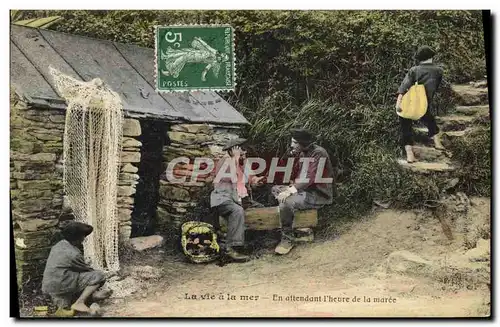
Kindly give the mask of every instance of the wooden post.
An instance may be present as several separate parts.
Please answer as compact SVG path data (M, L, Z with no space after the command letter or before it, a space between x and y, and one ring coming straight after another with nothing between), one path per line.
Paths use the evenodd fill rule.
M279 207L267 207L263 208L250 208L245 211L245 224L247 229L254 230L271 230L280 228L279 211ZM295 211L294 228L306 228L315 227L317 224L317 210L311 209L312 210ZM220 225L222 230L225 231L227 227L226 220L219 216Z
M442 204L440 203L437 208L434 209L433 212L440 222L443 232L450 241L454 239L450 225L447 220L447 212L446 207Z

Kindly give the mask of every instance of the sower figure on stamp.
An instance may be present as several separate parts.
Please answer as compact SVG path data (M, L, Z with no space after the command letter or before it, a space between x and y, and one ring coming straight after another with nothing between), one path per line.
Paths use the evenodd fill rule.
M210 206L215 209L220 216L227 220L226 253L228 257L236 261L245 261L250 258L242 253L242 249L245 243L245 223L244 205L249 202L249 206L259 206L248 198L247 182L251 185L260 185L264 177L249 176L245 177L244 172L244 168L241 162L245 157L245 152L240 148L247 140L239 138L229 142L223 149L228 152L218 161L215 172L216 174L213 182L214 188L210 197Z
M110 296L110 292L102 291L97 290L104 285L106 278L104 272L93 269L86 263L80 249L84 240L93 230L92 226L82 223L72 221L62 231L63 239L53 246L49 255L43 275L42 290L44 293L49 294L59 309L66 309L70 308L76 311L83 312L90 312L90 309L85 302L91 297L95 300L101 300Z
M433 108L432 103L433 98L442 80L443 72L442 68L433 63L433 58L436 54L429 46L422 46L416 51L415 58L419 64L410 68L398 90L398 96L396 106L396 111L401 112L401 102L405 93L417 82L424 85L426 95L428 104L427 112L420 120L425 124L428 129L428 136L434 140L435 149L444 150L443 146L440 139L439 129L432 113ZM408 163L416 162L412 147L414 143L412 127L412 120L407 118L399 117L402 136L402 142L405 149Z
M288 254L293 247L295 238L293 228L295 210L317 209L328 204L332 204L335 191L335 185L334 170L327 151L322 147L314 143L314 136L308 131L304 129L294 129L291 131L292 141L292 146L296 151L300 152L299 159L299 177L294 180L289 187L287 187L278 194L277 198L280 203L279 208L282 235L281 241L274 251L278 254Z
M174 78L178 78L180 73L186 64L191 63L196 63L194 64L202 63L207 65L202 72L201 77L201 81L206 81L206 75L210 69L217 78L220 70L221 63L222 63L228 60L228 56L215 50L204 41L201 38L195 37L191 44L192 48L176 49L169 47L165 52L161 51L161 60L165 61L166 70L162 70L162 74L166 76L172 75Z

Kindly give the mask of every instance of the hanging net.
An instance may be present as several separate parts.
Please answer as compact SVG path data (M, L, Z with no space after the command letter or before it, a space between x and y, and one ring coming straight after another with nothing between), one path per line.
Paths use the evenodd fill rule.
M123 109L119 95L111 90L98 78L88 82L83 82L63 74L50 66L49 68L59 94L66 100L67 104L64 138L64 191L76 220L93 226L94 230L84 241L84 255L93 268L111 272L119 270L118 240L117 192L122 140Z

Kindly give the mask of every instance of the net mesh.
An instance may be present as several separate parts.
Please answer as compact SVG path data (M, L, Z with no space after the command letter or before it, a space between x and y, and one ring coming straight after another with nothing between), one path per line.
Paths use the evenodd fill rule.
M64 137L64 192L77 221L85 223L94 227L94 231L84 240L84 250L85 258L93 268L109 272L119 271L117 196L122 139L123 115L123 108L119 95L111 90L98 78L88 82L82 82L64 74L50 66L50 72L53 77L58 92L67 102Z

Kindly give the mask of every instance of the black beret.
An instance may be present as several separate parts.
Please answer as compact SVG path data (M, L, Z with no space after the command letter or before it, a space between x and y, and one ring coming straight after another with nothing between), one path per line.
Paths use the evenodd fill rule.
M300 144L303 144L308 145L313 142L315 141L315 136L309 131L305 129L299 128L295 128L291 130L291 134L294 139Z
M70 222L68 222L61 232L65 239L69 240L71 241L80 239L81 237L85 237L92 233L94 228L90 225L84 223L73 221Z
M424 61L434 57L435 53L433 49L428 46L420 46L414 56L416 60L420 61Z

